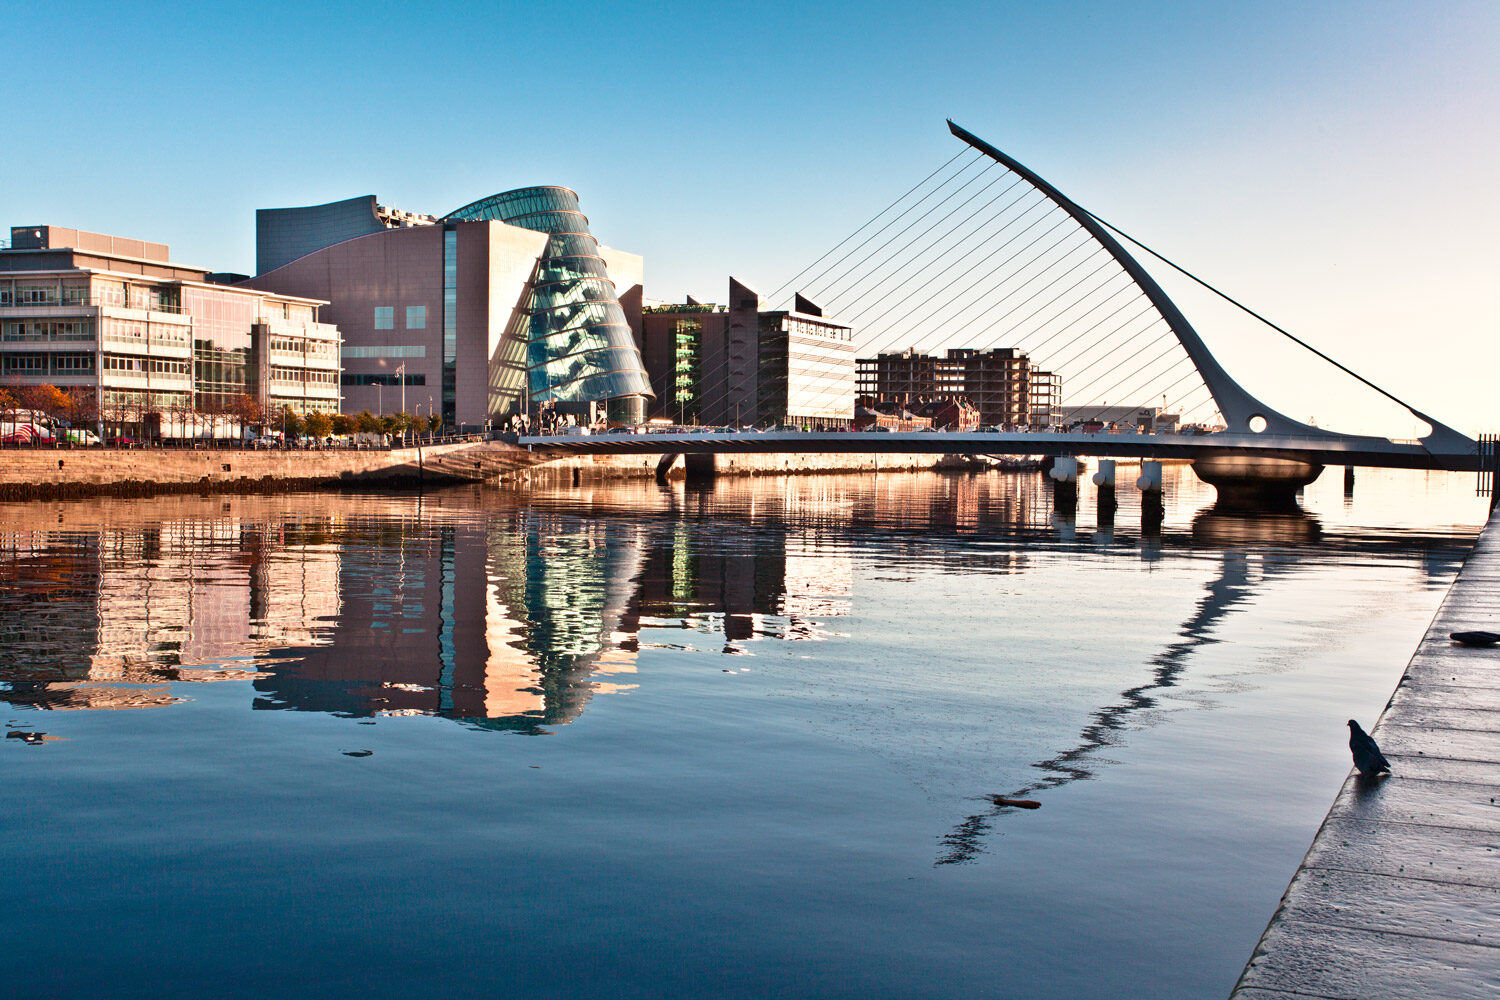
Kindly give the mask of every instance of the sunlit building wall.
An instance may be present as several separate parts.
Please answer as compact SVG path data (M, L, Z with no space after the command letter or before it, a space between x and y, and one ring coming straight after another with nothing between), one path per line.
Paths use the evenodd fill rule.
M323 300L226 286L205 270L171 262L166 245L48 226L24 226L11 229L11 247L0 251L0 376L10 385L52 384L90 403L82 422L153 424L153 432L174 437L198 432L188 415L241 415L239 402L247 396L263 411L336 412L339 400L339 330L318 316Z
M523 189L486 198L439 219L378 209L372 196L329 205L259 211L257 245L269 248L263 259L268 264L300 251L298 255L244 282L244 286L295 294L322 293L330 303L326 313L345 333L343 388L345 412L410 412L441 415L446 425L476 429L545 405L586 418L604 409L615 422L640 422L650 390L638 346L643 265L640 257L598 245L572 191L552 187Z
M653 305L644 315L644 355L656 398L656 415L684 423L774 426L784 424L814 428L846 427L853 419L856 369L851 327L824 316L821 306L798 294L792 310L763 310L760 294L743 282L730 278L728 307L695 302Z

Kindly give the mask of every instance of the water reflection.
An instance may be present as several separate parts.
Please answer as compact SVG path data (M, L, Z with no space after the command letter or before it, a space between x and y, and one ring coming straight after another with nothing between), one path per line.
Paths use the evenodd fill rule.
M955 572L1026 574L1039 551L1101 554L1151 561L1172 548L1220 550L1218 574L1172 644L1148 664L1149 678L1093 712L1076 745L1034 765L1045 775L1016 796L1089 775L1098 750L1176 680L1193 648L1212 640L1210 629L1278 568L1272 560L1250 574L1246 550L1303 545L1367 552L1420 550L1432 580L1451 574L1457 552L1412 535L1326 535L1318 521L1304 513L1258 518L1201 512L1187 531L1135 539L1110 523L1090 525L1053 517L1046 491L1037 477L896 475L879 477L805 477L781 482L729 481L710 491L642 484L523 494L461 491L425 498L290 497L7 505L0 541L0 639L8 653L0 672L0 698L15 705L54 710L159 707L187 698L185 682L252 681L254 709L322 712L357 718L415 713L447 716L481 728L536 732L577 720L594 697L633 687L644 631L681 630L684 645L736 653L754 639L827 639L854 605L855 553L878 551L879 565L901 566L911 554ZM993 815L970 816L944 843L955 861L969 858Z
M1033 793L1095 776L1099 752L1118 743L1121 733L1140 723L1141 716L1158 706L1161 694L1177 686L1193 650L1214 641L1212 627L1254 594L1254 588L1285 569L1273 561L1257 560L1259 572L1252 581L1250 561L1244 552L1230 551L1221 554L1219 574L1209 583L1192 616L1179 629L1178 638L1150 661L1148 680L1121 692L1118 700L1093 711L1074 746L1034 765L1044 776L1020 788L993 796L999 799L1024 799ZM998 803L983 811L969 816L940 841L942 849L937 865L970 862L982 849L982 842L996 816L1012 811L1012 807Z

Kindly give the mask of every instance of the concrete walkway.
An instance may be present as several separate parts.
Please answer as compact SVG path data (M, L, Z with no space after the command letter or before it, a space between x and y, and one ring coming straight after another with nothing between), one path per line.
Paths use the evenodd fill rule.
M1356 1000L1415 997L1452 999L1500 997L1500 647L1467 648L1450 641L1450 632L1473 629L1500 632L1500 516L1492 516L1444 601L1373 733L1391 763L1394 775L1371 783L1351 772L1232 994L1232 1000L1310 997Z

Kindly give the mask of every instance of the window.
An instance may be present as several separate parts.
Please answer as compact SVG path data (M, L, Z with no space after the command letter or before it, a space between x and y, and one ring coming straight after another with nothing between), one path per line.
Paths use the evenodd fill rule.
M403 379L405 384L409 386L425 386L425 373L399 375L393 374L364 374L346 372L342 373L342 386L369 386L374 385L395 386L400 384Z
M92 354L58 354L53 356L53 371L58 373L73 372L92 372L94 359Z
M45 373L47 369L47 356L43 354L12 354L4 356L4 371L9 372L34 372Z
M427 309L425 305L420 306L406 306L406 328L410 330L422 329L426 328Z
M426 346L418 345L413 346L405 345L383 346L344 345L342 354L347 358L426 358Z
M374 329L379 330L390 330L394 328L394 307L374 307Z

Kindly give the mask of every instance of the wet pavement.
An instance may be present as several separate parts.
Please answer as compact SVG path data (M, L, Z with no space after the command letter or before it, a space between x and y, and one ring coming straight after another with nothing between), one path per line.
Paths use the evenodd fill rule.
M1352 770L1236 988L1231 1000L1297 996L1328 998L1409 997L1459 998L1494 997L1500 990L1500 780L1500 646L1464 646L1449 638L1454 631L1500 629L1500 518L1492 517L1430 626L1373 733L1391 763L1393 775L1371 780Z

